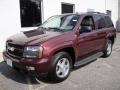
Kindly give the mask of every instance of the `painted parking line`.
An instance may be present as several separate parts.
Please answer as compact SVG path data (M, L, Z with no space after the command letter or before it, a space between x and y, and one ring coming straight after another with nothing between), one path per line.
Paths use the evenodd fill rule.
M43 89L48 86L48 84L44 84L46 85L43 85L33 90L39 90Z
M32 83L31 82L30 77L26 76L26 78L28 85L28 90L34 90L33 87Z
M28 90L39 90L43 89L48 86L50 85L47 84L41 85L35 89L33 87L32 82L30 78L31 77L26 76L26 80L28 85ZM39 83L41 83L36 77L35 80Z
M28 90L34 90L31 82L30 77L26 76L26 80L28 84Z
M33 90L40 90L48 86L49 86L49 84L45 84L41 86ZM36 78L35 76L35 80L39 83L42 83Z

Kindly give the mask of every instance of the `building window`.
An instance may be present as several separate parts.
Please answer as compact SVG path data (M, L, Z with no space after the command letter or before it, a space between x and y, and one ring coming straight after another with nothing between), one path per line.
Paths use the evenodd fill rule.
M20 8L21 22L21 27L35 27L40 25L42 20L41 19L41 1L39 0L20 0Z
M61 12L62 14L69 13L74 13L75 5L74 4L62 3L61 6L62 11Z

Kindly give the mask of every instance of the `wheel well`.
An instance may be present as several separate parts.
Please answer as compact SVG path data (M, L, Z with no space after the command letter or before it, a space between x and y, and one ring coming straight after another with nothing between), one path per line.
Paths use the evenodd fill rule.
M72 61L72 65L74 65L75 61L75 53L74 48L70 47L66 47L68 48L64 48L59 50L54 53L55 54L62 51L67 52L71 57Z
M114 45L114 36L112 36L108 38L110 39L108 40L111 40Z

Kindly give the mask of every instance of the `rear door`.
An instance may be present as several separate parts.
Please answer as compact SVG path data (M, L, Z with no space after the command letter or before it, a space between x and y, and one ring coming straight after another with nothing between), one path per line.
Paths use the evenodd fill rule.
M103 51L103 50L106 45L106 30L107 30L104 16L100 15L94 15L95 22L96 26L96 30L95 31L97 34L97 40L96 44L97 48L95 48L99 51Z

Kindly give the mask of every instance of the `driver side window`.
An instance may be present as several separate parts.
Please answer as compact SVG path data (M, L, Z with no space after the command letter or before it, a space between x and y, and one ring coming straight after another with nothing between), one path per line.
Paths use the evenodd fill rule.
M92 16L88 16L84 17L84 18L81 23L81 28L80 33L86 33L90 32L95 29L93 18Z

